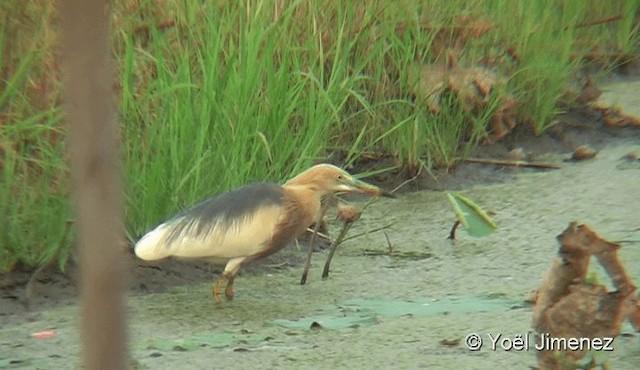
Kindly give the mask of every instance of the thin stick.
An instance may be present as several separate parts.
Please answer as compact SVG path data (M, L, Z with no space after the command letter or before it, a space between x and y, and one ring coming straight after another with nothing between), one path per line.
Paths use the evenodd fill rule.
M458 226L459 226L461 222L458 220L456 220L452 227L451 231L450 229L450 235L449 233L448 239L453 240L455 240L456 231Z
M331 245L329 253L326 261L324 267L322 277L324 279L328 278L330 266L331 261L335 252L337 248L342 242L348 231L353 223L354 222L345 222L338 236Z
M353 235L349 237L344 238L341 242L343 243L349 240L369 234L375 232L387 229L394 225L394 223L392 223L387 225L369 230L358 234Z
M316 231L317 236L326 240L331 241L331 237L330 236L325 234L318 231ZM307 228L306 231L310 233L314 233L315 228Z
M315 223L313 233L310 239L306 260L303 272L300 283L300 285L305 285L310 267L314 244L317 233L318 235L318 230L320 223L321 223L328 208L328 205L322 208L321 214L319 218Z
M411 178L406 180L395 188L389 192L389 194L393 194L400 189L406 185L416 180L420 175L422 171L423 167L424 166L420 166L420 168L416 175Z
M561 167L556 165L543 163L539 163L520 161L497 160L489 159L469 158L459 159L464 162L473 163L486 164L500 166L523 167L531 168L552 169L560 169Z
M386 232L387 231L383 231L383 233L385 236L388 246L389 254L393 253L394 252L394 248Z
M330 250L326 261L324 267L322 276L323 280L327 278L329 274L330 264L336 250L339 245L345 241L352 238L345 238L346 235L353 223L353 220L343 222L343 226L338 236L331 244ZM372 198L365 204L360 212L361 214L369 206L374 203L378 199ZM364 235L364 233L357 235L359 236ZM392 196L390 193L388 196Z
M577 28L588 27L596 25L618 21L622 19L622 15L613 15L615 16L610 16L595 20L586 22L582 22L578 23L573 27ZM568 26L565 30L569 28Z

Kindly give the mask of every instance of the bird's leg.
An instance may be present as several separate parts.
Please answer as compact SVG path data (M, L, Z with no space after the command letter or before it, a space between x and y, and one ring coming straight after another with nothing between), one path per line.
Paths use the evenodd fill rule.
M227 279L223 273L214 283L212 286L212 296L215 304L220 304L221 302L221 298L222 292L221 294L222 286L226 283Z
M236 276L232 276L227 278L227 285L225 289L225 295L227 299L228 300L232 300L234 296L233 285L235 277Z
M212 290L213 299L216 304L220 304L221 300L223 285L224 287L224 293L227 299L228 300L232 300L234 296L233 285L235 277L246 258L242 257L240 258L235 258L228 261L223 272L213 285Z
M222 289L224 285L225 287L224 293L228 301L229 300L232 300L234 295L233 288L233 284L235 277L231 275L226 272L224 272L215 282L212 287L212 294L215 304L221 304Z
M321 223L328 208L328 206L324 206L326 207L321 207L321 211L318 220L316 220L313 232L311 237L306 260L304 267L302 276L300 281L300 285L306 284L307 277L310 267L313 250L313 247L320 223Z

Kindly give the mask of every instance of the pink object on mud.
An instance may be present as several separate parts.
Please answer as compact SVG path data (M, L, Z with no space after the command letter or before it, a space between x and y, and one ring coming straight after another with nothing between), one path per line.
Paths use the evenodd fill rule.
M56 334L56 332L52 330L46 330L37 332L31 334L31 337L38 339L48 339L54 337Z

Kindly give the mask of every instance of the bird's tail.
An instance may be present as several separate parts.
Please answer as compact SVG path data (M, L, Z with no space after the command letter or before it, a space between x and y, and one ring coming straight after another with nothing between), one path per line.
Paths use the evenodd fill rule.
M163 259L169 256L168 250L165 246L167 233L169 228L166 224L162 224L145 235L135 244L134 249L135 254L140 258L144 260L150 261Z

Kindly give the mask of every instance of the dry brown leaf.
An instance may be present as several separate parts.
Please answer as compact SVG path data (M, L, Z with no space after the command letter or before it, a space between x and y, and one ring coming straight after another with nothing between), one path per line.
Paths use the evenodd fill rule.
M627 318L637 330L640 323L640 306L637 299L634 295L636 287L630 279L617 255L619 245L602 239L586 225L579 225L574 222L558 237L561 246L557 257L553 261L552 266L539 288L533 312L532 326L540 336L546 336L554 338L612 338L618 335L622 324ZM617 291L609 292L604 286L585 282L591 256L595 256L611 279ZM555 351L545 349L537 352L539 369L568 369L571 365L560 360ZM586 350L581 351L561 351L565 357L572 360L579 360L585 356Z
M495 24L494 22L486 18L477 18L470 26L469 30L469 34L474 38L479 38L483 36L489 32L494 28Z
M337 209L338 210L337 215L337 219L345 223L351 223L356 221L360 219L362 211L355 207L351 205L343 204L338 204Z
M452 66L445 66L434 64L430 64L422 66L413 66L413 72L409 75L414 94L426 104L430 112L437 114L441 111L440 98L444 90L449 90L454 94L464 110L469 114L476 114L487 106L494 91L496 85L505 83L503 78L488 68L480 67L461 68L456 65ZM510 95L505 95L490 120L491 133L487 135L486 141L491 142L500 140L513 130L515 126L515 112L516 102Z
M590 159L594 158L596 156L597 152L596 150L587 145L579 145L574 151L572 155L571 159L577 161L583 160Z
M636 117L624 114L619 107L612 107L604 110L604 121L607 125L615 127L619 127L634 126L640 127L640 119Z

